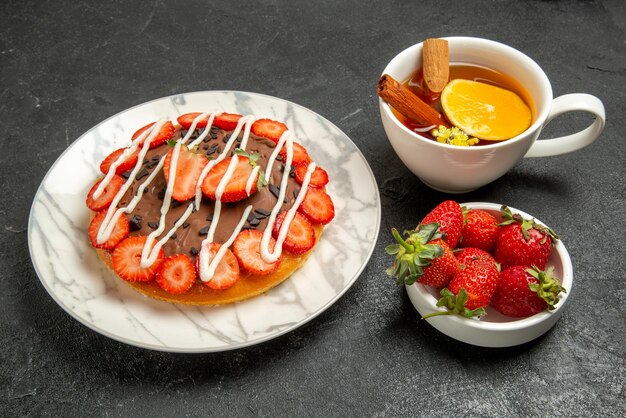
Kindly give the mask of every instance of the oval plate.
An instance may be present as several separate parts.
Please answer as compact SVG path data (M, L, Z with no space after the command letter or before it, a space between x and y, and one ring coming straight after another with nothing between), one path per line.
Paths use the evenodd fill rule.
M57 160L44 178L35 196L29 219L28 236L31 259L42 284L55 301L75 319L101 334L128 344L155 350L174 352L212 352L229 350L261 343L291 331L316 317L340 298L357 279L370 258L377 239L381 218L381 209L377 185L369 165L354 143L332 123L310 110L285 100L260 94L231 91L208 91L175 95L148 102L126 110L102 122L77 139ZM337 216L325 229L321 240L303 267L280 285L265 294L239 303L215 307L201 307L173 304L150 299L134 291L107 268L90 245L87 233L89 211L85 205L86 194L99 175L99 164L113 149L129 145L131 136L139 127L165 116L173 120L180 114L193 111L230 112L269 118L285 122L318 163L327 170L331 180L326 189L334 201Z

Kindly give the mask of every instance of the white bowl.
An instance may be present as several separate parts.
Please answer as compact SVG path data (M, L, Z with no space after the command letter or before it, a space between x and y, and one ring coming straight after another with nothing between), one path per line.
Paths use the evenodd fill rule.
M426 320L436 329L454 339L474 345L486 347L505 347L518 345L532 340L544 334L554 325L561 315L571 293L573 285L573 269L570 257L562 241L558 240L552 251L546 267L553 266L555 275L567 291L561 294L555 310L551 312L545 311L526 318L516 319L502 315L490 307L486 309L487 313L480 320L465 318L459 315L436 316ZM419 313L423 316L438 311L445 311L445 308L440 308L435 305L440 296L437 289L417 283L406 287L409 298ZM483 209L499 218L501 204L481 202L469 202L460 205L476 209ZM532 215L510 207L512 213L519 213L524 217L532 218ZM543 223L539 220L535 219L539 223Z

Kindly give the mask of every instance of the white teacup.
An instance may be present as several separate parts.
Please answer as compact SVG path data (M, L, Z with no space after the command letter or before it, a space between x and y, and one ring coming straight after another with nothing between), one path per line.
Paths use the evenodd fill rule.
M532 97L535 106L534 119L530 127L523 133L511 139L483 146L462 147L439 143L412 131L398 120L387 103L379 99L380 112L385 131L395 151L406 166L427 185L437 190L452 193L462 193L471 191L495 180L507 172L523 157L539 157L552 156L572 152L589 145L599 137L605 125L605 111L602 102L594 96L580 93L564 95L554 99L550 83L546 75L537 63L524 54L513 48L497 42L478 38L464 37L449 37L449 62L480 65L503 73L519 81ZM587 128L572 135L536 141L543 127L554 117L570 111L586 111L596 116L595 121ZM406 49L393 58L383 72L402 82L410 78L417 68L421 67L422 53L422 42Z

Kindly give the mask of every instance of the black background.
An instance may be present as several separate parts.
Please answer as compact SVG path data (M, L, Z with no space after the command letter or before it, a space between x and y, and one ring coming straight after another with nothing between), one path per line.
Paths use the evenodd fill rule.
M621 1L338 1L158 1L133 2L119 1L4 1L0 6L0 121L3 131L0 158L0 254L0 415L95 415L382 416L441 416L464 415L509 416L625 416L625 280L626 185L624 118L626 111L626 4ZM231 89L264 93L296 102L326 117L348 134L368 159L381 190L383 217L378 245L365 271L345 296L318 318L289 334L255 347L218 354L188 355L153 352L115 342L79 324L54 303L39 282L29 258L26 231L30 206L41 179L64 149L90 127L124 109L155 98L188 91ZM390 242L389 227L410 227L437 203L452 196L430 190L407 170L387 142L378 113L375 83L386 63L399 51L430 36L476 36L497 40L523 51L540 64L551 79L555 96L580 91L599 96L606 106L607 126L599 141L585 149L565 156L523 160L500 180L457 199L505 203L531 213L560 233L574 261L575 285L568 307L554 328L536 341L508 349L481 349L450 339L419 319L404 291L383 274L390 261L382 249ZM573 133L592 122L587 114L571 114L557 119L544 132L544 137Z

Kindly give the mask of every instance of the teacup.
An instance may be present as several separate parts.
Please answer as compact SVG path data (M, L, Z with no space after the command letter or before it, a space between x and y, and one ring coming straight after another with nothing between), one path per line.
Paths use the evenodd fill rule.
M468 37L443 38L448 41L450 62L479 65L501 72L515 79L524 86L532 98L535 106L534 119L528 129L514 138L492 144L469 147L462 147L440 143L412 131L398 120L387 103L379 99L380 112L385 131L396 153L407 167L427 185L434 189L451 193L462 193L471 191L498 179L524 157L545 157L573 152L594 142L602 132L605 122L605 111L602 102L592 95L580 93L563 95L554 99L551 85L544 71L528 56L513 48L495 41ZM543 127L556 116L573 111L589 112L595 116L595 120L589 127L575 134L556 138L537 140ZM394 57L383 72L402 82L410 78L422 64L422 42L404 50Z

